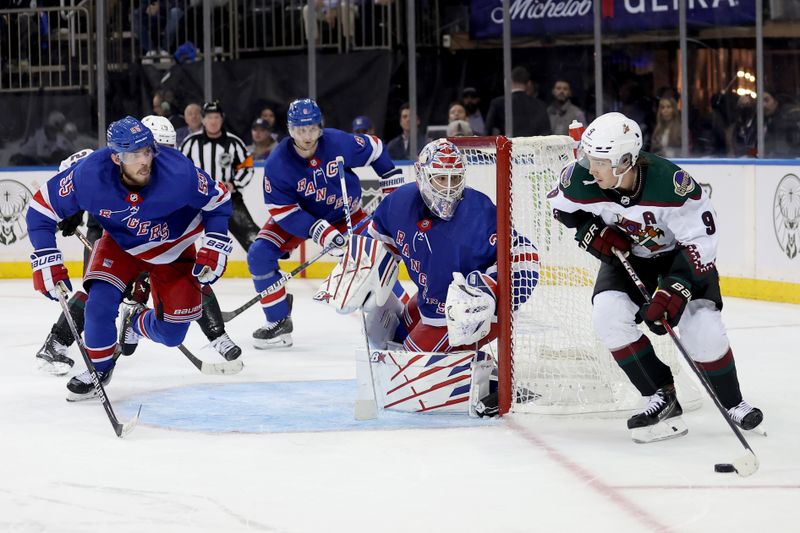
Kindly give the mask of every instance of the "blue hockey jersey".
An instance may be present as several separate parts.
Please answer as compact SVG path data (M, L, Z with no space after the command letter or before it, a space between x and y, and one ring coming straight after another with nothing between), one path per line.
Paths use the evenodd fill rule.
M30 241L35 249L56 248L55 231L59 221L81 210L89 212L121 248L139 259L155 264L170 263L194 242L202 231L226 234L231 211L230 194L223 184L213 182L206 173L195 167L191 161L178 151L167 147L159 147L159 154L153 159L150 183L138 191L132 192L123 185L120 176L121 169L111 159L111 150L107 148L98 150L46 182L33 197L26 217Z
M371 235L383 242L402 259L412 280L418 287L417 298L422 322L430 325L445 326L445 300L453 272L460 272L466 276L470 271L477 270L490 275L496 279L497 261L496 207L485 194L466 187L462 199L452 219L445 221L433 215L425 204L415 183L409 183L399 188L386 197L377 208L369 230Z
M381 140L374 136L348 133L336 129L326 128L319 140L315 155L310 159L302 158L294 148L292 139L288 136L275 149L266 160L263 186L265 203L272 218L281 228L298 237L307 238L312 225L320 218L333 223L344 218L343 197L335 160L338 155L344 157L345 177L352 212L361 206L361 190L359 178L351 169L370 165L381 178L393 173L395 168Z

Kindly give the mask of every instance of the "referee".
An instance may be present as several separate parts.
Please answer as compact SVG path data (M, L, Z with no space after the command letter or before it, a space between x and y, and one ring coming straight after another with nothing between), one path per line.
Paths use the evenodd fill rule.
M239 137L227 131L223 126L224 114L218 99L204 104L202 110L202 130L187 137L180 146L180 151L193 161L196 166L207 172L214 181L220 181L226 185L231 193L233 212L229 220L229 231L246 252L257 236L260 229L253 220L244 203L242 191L252 179L253 172L252 159L248 159L246 146Z

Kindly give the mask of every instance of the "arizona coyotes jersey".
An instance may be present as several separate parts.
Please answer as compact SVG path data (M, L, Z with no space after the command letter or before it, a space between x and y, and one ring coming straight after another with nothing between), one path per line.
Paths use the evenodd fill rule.
M444 310L447 291L454 272L460 272L465 276L475 269L496 278L497 245L496 207L486 195L467 187L452 220L445 221L433 215L426 206L415 183L410 183L402 186L384 198L376 210L369 231L373 237L380 240L402 259L412 280L418 287L417 299L423 323L436 326L446 326Z
M195 167L191 161L176 150L159 146L159 154L153 159L150 183L136 192L131 191L121 182L120 169L111 159L111 150L107 148L97 150L76 164L48 180L33 197L27 216L30 240L35 249L56 248L55 231L59 221L83 209L90 213L121 248L139 259L155 264L170 263L193 243L202 231L226 234L231 210L230 194L222 184L213 182L206 173Z
M266 160L263 186L265 202L271 218L285 230L299 237L308 238L312 224L321 218L333 223L344 218L344 203L340 181L337 171L336 156L344 157L345 180L350 201L351 211L355 211L361 204L361 188L359 178L351 169L370 165L380 177L394 170L394 166L381 140L374 136L348 133L327 127L319 139L316 152L311 159L305 159L295 151L291 137L284 138Z
M679 248L685 249L697 273L709 269L715 261L718 242L715 213L707 195L687 172L664 158L642 151L639 158L645 158L635 190L627 195L614 190L602 190L585 167L575 163L566 166L561 172L559 186L548 195L549 201L558 219L573 227L581 223L567 223L568 219L583 221L577 217L582 213L600 216L605 224L619 228L632 240L632 255L647 258Z

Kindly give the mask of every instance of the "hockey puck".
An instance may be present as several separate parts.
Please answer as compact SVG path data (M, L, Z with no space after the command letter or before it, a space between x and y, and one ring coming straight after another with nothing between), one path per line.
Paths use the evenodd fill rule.
M725 463L721 463L719 464L715 464L714 467L714 471L720 473L728 473L735 472L735 467L731 464Z

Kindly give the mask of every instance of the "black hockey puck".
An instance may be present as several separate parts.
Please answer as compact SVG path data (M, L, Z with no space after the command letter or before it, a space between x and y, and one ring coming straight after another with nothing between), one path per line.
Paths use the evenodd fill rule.
M735 467L731 464L725 463L721 463L719 464L715 464L714 467L715 472L722 473L728 473L735 472Z

